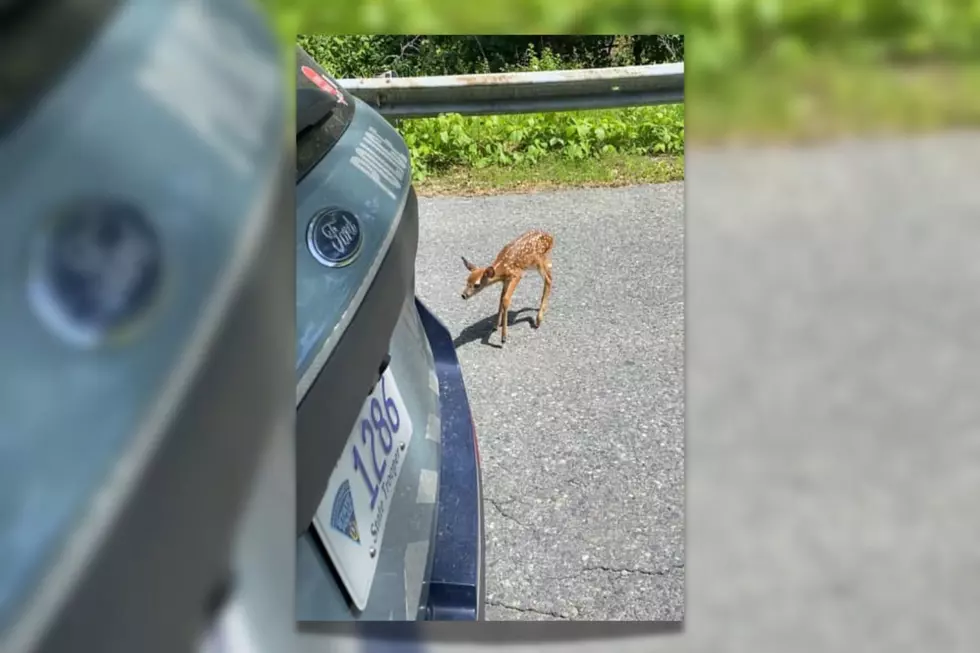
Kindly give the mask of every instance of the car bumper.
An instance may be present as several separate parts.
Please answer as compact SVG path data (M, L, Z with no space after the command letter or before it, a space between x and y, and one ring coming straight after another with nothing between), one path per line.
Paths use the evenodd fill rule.
M483 619L485 608L485 552L482 480L478 443L461 368L450 332L417 298L416 307L431 348L439 385L442 452L440 466L439 498L435 539L429 576L424 616L426 620L470 621Z

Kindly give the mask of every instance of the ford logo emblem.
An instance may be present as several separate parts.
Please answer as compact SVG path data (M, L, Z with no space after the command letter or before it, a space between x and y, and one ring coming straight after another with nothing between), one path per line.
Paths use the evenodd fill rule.
M162 245L158 234L140 210L128 203L106 199L87 199L72 204L53 218L39 235L32 248L28 280L28 299L38 317L57 335L77 346L94 347L119 336L141 318L157 297L162 284L163 264Z
M332 208L319 211L310 221L307 232L307 242L310 252L321 264L331 267L342 267L350 264L356 259L360 252L363 240L363 234L357 217L352 213L342 209Z

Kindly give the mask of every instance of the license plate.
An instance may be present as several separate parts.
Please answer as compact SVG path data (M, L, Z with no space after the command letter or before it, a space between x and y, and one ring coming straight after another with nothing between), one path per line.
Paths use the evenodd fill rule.
M339 460L331 474L325 495L313 519L314 526L355 605L362 611L367 605L395 489L413 432L410 416L389 367L364 403Z

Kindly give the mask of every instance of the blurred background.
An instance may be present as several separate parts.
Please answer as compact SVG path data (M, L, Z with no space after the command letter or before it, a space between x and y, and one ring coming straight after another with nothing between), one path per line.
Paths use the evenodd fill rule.
M427 650L466 651L485 648L593 650L596 638L631 635L615 644L618 651L974 651L980 640L976 499L980 490L977 322L980 156L980 1L714 0L651 3L629 0L508 0L479 4L426 0L359 0L338 5L312 0L262 2L287 53L297 33L676 33L685 34L688 225L688 589L686 633L668 637L634 628L579 630L583 643L558 642L558 631L498 624L452 632L427 632ZM7 60L10 79L24 76L23 56ZM337 651L359 648L350 637L338 636ZM25 45L11 32L0 39L4 46ZM60 41L52 33L29 40L35 45ZM276 331L291 348L291 329Z
M859 0L823 0L808 2L782 2L778 0L691 0L669 3L650 3L633 0L555 2L551 0L506 0L489 7L465 6L431 0L351 2L341 11L314 1L274 2L278 28L284 33L418 33L685 34L687 90L692 100L688 116L694 138L700 141L821 138L843 133L911 132L975 123L980 117L980 40L980 3L970 0L943 0L935 2Z
M230 607L235 616L268 564L267 552L290 552L292 523L286 518L278 549L253 535L242 552L241 522L267 526L269 514L290 514L293 501L255 488L285 456L287 489L291 491L293 340L294 228L288 219L293 203L292 113L283 107L289 85L279 73L279 47L265 14L247 0L0 2L0 297L0 649L5 653L72 651L191 651ZM283 596L292 593L292 558L286 559ZM247 605L254 629L266 610ZM291 612L281 624L291 634Z

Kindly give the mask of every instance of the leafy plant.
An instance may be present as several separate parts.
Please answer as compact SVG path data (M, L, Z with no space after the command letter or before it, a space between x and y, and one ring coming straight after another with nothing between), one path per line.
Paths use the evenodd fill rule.
M678 155L684 152L684 106L678 105L611 110L475 117L447 114L432 118L398 121L397 125L410 149L417 181L454 166L474 167L532 165L546 157L579 161L614 153L636 155ZM676 60L683 55L683 36L461 36L363 35L341 36L316 35L298 37L299 44L336 77L371 77L390 70L401 76L497 72L546 71Z
M340 78L376 76L386 72L393 72L399 76L472 74L477 73L571 69L679 61L683 59L683 37L675 35L631 36L584 36L570 35L542 36L466 35L462 36L365 34L345 35L307 35L297 37L297 42L331 73Z
M492 5L463 5L442 0L354 0L340 8L314 0L279 0L273 9L306 32L365 33L544 32L555 36L433 36L419 54L402 57L405 69L427 74L423 66L451 73L495 71L530 65L529 44L540 61L544 45L568 67L588 67L684 60L686 67L686 96L692 98L692 113L699 137L717 138L729 134L741 139L798 132L812 135L836 133L839 129L862 131L884 125L980 125L980 85L976 84L980 49L980 0L812 0L804 3L785 0L681 0L669 3L634 0L505 0ZM625 32L655 36L621 36Z
M399 128L411 152L416 180L422 180L433 173L455 166L482 168L493 165L533 165L544 157L555 157L576 160L599 158L604 154L681 155L684 151L684 105L668 105L606 110L472 117L465 117L458 114L444 114L437 117L400 121Z

